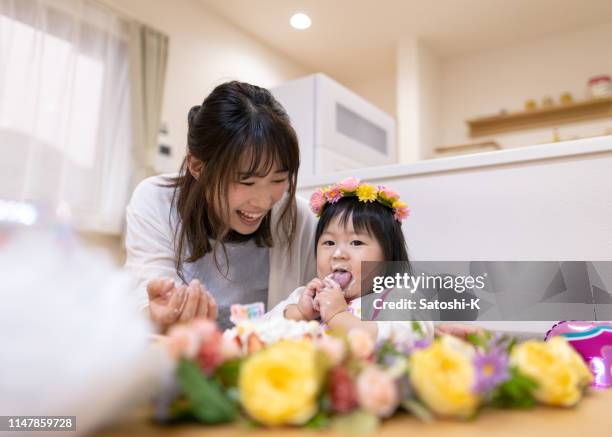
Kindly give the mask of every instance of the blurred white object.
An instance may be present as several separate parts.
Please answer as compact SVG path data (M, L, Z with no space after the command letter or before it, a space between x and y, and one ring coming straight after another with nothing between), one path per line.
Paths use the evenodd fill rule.
M103 424L111 422L137 402L149 399L172 371L172 364L165 350L149 344L152 327L130 296L131 281L113 266L113 262L102 253L83 248L67 226L39 220L34 226L23 226L14 221L0 221L0 265L4 273L0 287L0 409L2 415L76 415L77 433L84 434ZM13 216L14 204L3 201L4 216Z
M291 81L270 90L287 112L299 139L301 163L300 168L300 179L322 173L328 173L342 170L391 164L396 161L395 138L395 122L393 118L358 95L325 75L320 73Z

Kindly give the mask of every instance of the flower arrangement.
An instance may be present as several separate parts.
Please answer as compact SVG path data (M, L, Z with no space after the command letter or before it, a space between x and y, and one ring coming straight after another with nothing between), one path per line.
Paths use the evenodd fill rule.
M582 359L563 337L555 337L546 342L532 340L517 344L512 339L488 333L469 336L467 342L445 334L430 341L421 340L411 343L388 341L374 345L365 331L353 330L347 335L324 334L316 337L307 335L299 339L281 339L270 344L261 343L250 352L241 347L239 338L221 334L213 321L196 320L187 325L174 326L169 332L168 347L177 359L177 388L161 403L166 406L158 417L169 421L190 418L208 424L229 422L244 418L255 424L267 426L291 425L323 428L335 424L350 423L361 430L372 427L400 410L406 410L425 422L440 418L466 419L475 417L483 407L512 408L530 408L538 403L566 407L579 403L585 388L592 382L592 375Z
M327 204L334 204L344 197L357 197L360 202L377 202L392 209L396 220L400 222L407 218L410 212L406 204L400 200L398 193L390 188L383 185L375 186L365 183L354 177L349 177L335 184L315 190L311 196L310 201L310 209L319 217Z

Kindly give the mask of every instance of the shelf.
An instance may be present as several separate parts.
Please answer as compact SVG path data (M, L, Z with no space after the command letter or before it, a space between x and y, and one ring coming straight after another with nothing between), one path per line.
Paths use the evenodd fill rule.
M441 146L434 149L434 153L436 157L443 157L447 156L464 154L485 152L489 151L500 150L501 148L497 142L493 141L486 141L484 142L474 143L458 145L448 146Z
M612 118L612 98L606 97L579 102L528 111L512 113L501 115L467 120L471 137L477 137L505 132L545 127L558 126L566 123L604 118Z

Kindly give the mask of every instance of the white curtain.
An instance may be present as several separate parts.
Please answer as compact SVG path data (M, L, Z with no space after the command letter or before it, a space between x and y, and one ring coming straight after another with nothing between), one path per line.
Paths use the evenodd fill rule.
M161 111L168 51L169 40L167 36L156 30L136 22L132 22L130 28L130 74L132 119L133 149L132 153L134 166L132 182L133 187L143 179L155 173L154 165L156 156L158 152L158 137L161 120Z
M0 0L0 198L19 200L32 200L47 207L69 212L73 222L78 229L110 233L121 233L125 205L128 199L131 175L131 130L128 41L130 24L109 10L89 0Z

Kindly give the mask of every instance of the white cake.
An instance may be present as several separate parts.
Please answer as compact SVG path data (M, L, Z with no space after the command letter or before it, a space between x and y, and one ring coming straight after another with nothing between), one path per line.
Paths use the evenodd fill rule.
M296 321L278 317L267 320L261 319L239 321L234 328L226 330L223 334L225 338L236 340L243 349L244 352L251 352L264 345L269 345L284 339L318 338L323 331L319 323L315 321Z

